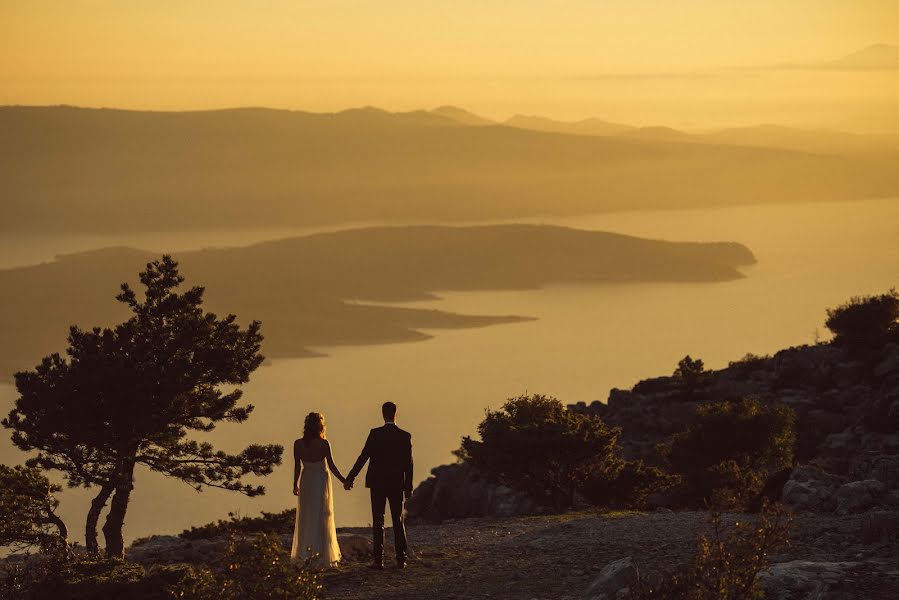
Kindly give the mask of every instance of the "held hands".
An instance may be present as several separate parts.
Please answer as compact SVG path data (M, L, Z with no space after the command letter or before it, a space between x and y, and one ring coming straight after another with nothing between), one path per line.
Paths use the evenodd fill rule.
M343 483L343 486L346 491L348 491L352 490L353 486L353 480L351 479L345 479Z

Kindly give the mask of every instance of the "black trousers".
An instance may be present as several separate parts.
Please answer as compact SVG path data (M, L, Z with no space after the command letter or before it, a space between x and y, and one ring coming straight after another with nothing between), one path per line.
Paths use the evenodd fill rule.
M373 543L373 557L375 562L381 562L383 558L384 534L384 521L386 504L389 503L393 526L396 557L398 561L406 560L407 550L407 541L403 515L403 507L404 495L402 490L392 491L376 488L371 488L372 523Z

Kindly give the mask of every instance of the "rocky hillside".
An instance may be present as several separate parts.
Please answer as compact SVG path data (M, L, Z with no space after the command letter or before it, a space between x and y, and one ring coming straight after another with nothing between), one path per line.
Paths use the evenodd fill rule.
M783 350L770 357L747 357L721 370L702 374L693 393L685 393L682 384L675 377L663 377L642 381L630 390L612 390L607 403L577 404L569 409L600 415L607 423L622 427L621 446L625 457L656 461L656 444L688 426L697 404L708 400L750 396L785 404L795 410L797 439L796 458L799 463L789 476L769 481L769 491L779 487L783 501L800 509L845 513L865 511L875 506L899 507L899 346L890 343L874 356L861 359L829 343Z
M622 428L619 440L622 457L658 463L657 445L689 427L696 407L703 402L747 396L783 403L795 410L797 442L795 469L771 477L765 493L799 509L843 514L862 512L877 507L889 509L899 508L899 345L888 344L874 356L861 359L831 344L787 348L769 357L748 356L721 370L703 373L689 390L677 377L667 376L641 381L630 390L612 389L607 402L580 403L569 406L569 410L598 415L608 424ZM432 521L473 516L509 516L539 513L547 510L526 495L491 480L464 464L440 466L416 491L410 503L410 515ZM665 505L665 497L656 497L654 503Z

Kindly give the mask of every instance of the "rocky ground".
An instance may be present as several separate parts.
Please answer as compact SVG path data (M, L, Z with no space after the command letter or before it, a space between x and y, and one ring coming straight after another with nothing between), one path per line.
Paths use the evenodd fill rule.
M697 534L708 530L707 512L581 512L547 516L463 519L409 526L411 553L408 569L399 571L388 561L385 571L368 570L369 532L365 529L340 529L341 544L346 559L339 567L324 572L326 597L334 600L495 598L500 599L573 599L614 598L615 591L628 584L619 572L611 581L606 566L620 560L645 574L676 568L690 559ZM854 598L875 600L899 598L899 512L877 512L847 515L799 513L794 520L791 545L771 558L776 565L763 575L768 597L780 599L807 598L830 600ZM153 537L131 549L128 558L147 564L184 560L193 561L220 550L221 540L187 540L173 536ZM729 514L727 521L754 519L753 515ZM387 558L393 550L388 544Z
M467 598L576 599L593 597L589 590L607 564L629 556L637 569L670 569L690 559L696 534L708 529L706 512L607 513L591 512L560 515L498 519L468 519L409 528L409 536L414 553L406 570L369 571L364 563L349 562L325 575L328 598L350 600L385 599L458 599ZM769 597L806 597L822 578L826 584L819 589L818 599L840 598L899 599L899 540L896 529L887 529L878 540L869 539L876 534L865 515L836 516L806 513L795 517L792 544L772 559L781 565L766 576ZM754 518L750 515L727 515L730 520Z

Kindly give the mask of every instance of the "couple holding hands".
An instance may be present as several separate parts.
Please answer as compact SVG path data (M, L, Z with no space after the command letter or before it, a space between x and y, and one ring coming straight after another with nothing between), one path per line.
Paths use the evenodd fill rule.
M324 416L320 413L310 413L305 419L303 437L294 441L294 455L293 492L298 498L298 502L291 555L294 560L317 556L319 561L330 566L336 565L341 557L336 531L330 472L341 482L346 490L351 490L355 479L365 464L369 463L365 483L371 494L373 544L373 569L383 569L384 521L386 505L390 506L394 534L397 568L406 568L407 544L403 515L404 500L411 496L413 467L411 435L395 424L397 406L392 402L386 402L381 406L384 425L371 430L360 455L347 477L343 477L334 463L330 444L326 438Z

